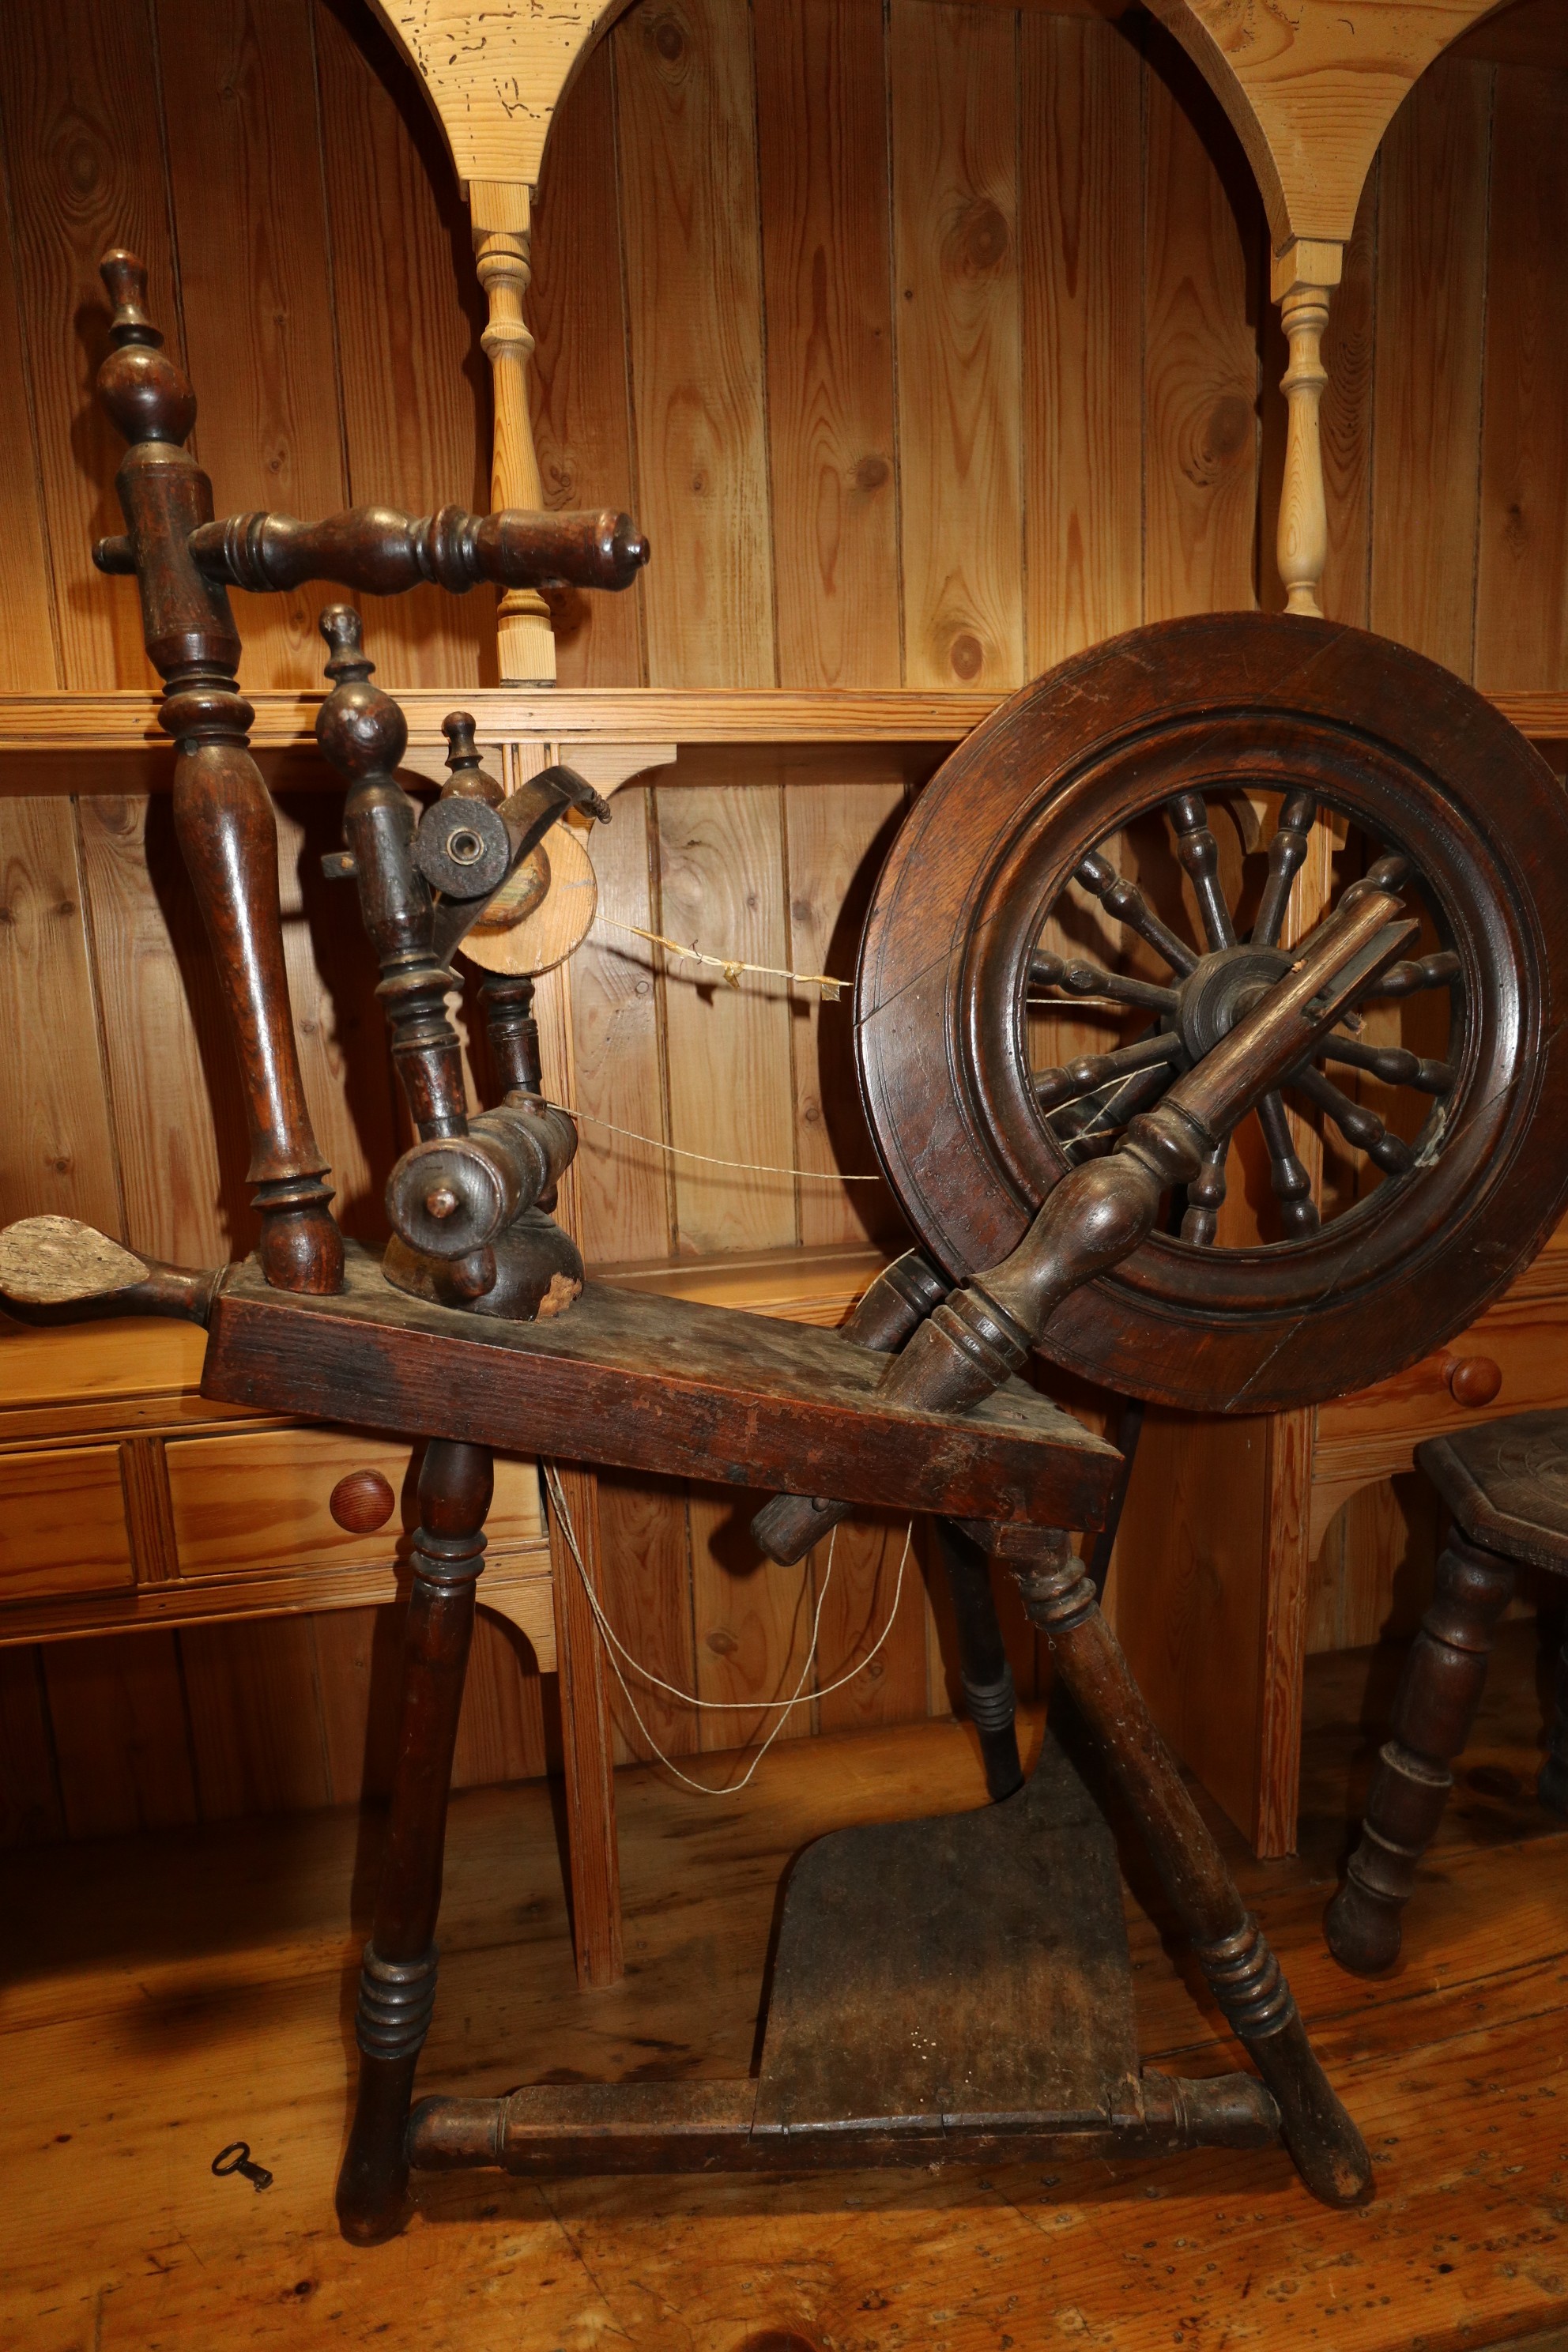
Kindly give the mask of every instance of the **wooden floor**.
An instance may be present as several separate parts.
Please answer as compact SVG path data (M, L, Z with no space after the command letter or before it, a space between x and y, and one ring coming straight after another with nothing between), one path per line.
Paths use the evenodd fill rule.
M378 2346L512 2352L1037 2352L1037 2347L1447 2347L1568 2342L1568 1835L1533 1805L1541 1704L1531 1627L1508 1634L1441 1847L1424 1874L1398 1973L1369 1989L1338 1973L1318 1927L1371 1749L1357 1717L1387 1707L1389 1661L1370 1652L1314 1661L1301 1859L1242 1870L1333 2075L1374 2151L1380 2193L1368 2211L1331 2215L1307 2199L1282 2154L1212 2153L1168 2162L854 2176L774 2184L710 2179L530 2185L469 2174L427 2185L407 2235L378 2252L351 2252L336 2236L330 2202L351 2074L353 1969L365 1928L376 1825L342 1812L15 1856L7 1862L0 2180L0 2345L33 2352ZM939 1724L775 1748L745 1798L710 1805L638 1772L619 1781L629 1975L613 1992L580 1996L573 1982L549 1796L540 1786L463 1794L452 1809L441 1993L423 2081L481 2090L527 2079L742 2073L748 2067L775 1891L784 1860L810 1835L849 1821L973 1804L978 1769L965 1731ZM1191 2074L1239 2063L1190 1968L1163 1943L1145 1871L1133 1855L1130 1910L1142 2050ZM208 2174L212 2155L239 2136L277 2175L267 2193Z

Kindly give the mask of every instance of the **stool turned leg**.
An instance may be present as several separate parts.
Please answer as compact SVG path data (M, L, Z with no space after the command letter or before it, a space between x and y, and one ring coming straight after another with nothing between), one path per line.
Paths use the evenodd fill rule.
M1360 1843L1349 1864L1346 1881L1329 1906L1324 1924L1329 1948L1343 1968L1368 1975L1389 1967L1400 1954L1402 1910L1412 1891L1416 1869L1437 1828L1453 1780L1448 1765L1464 1748L1483 1690L1493 1628L1512 1594L1515 1570L1508 1561L1470 1543L1456 1532L1437 1561L1436 1594L1406 1660L1393 1710L1390 1738L1383 1747L1370 1789Z
M1538 1777L1537 1790L1541 1801L1555 1812L1568 1816L1568 1640L1565 1640L1559 1656L1554 1686L1554 1717L1549 1737L1548 1754Z
M952 1603L959 1643L962 1686L968 1711L978 1735L988 1793L994 1801L1009 1796L1024 1784L1016 1729L1016 1692L997 1615L987 1558L953 1523L938 1517L935 1524Z
M1323 2074L1277 1958L1238 1894L1217 1846L1160 1736L1121 1651L1102 1616L1084 1562L1069 1555L1067 1537L1054 1532L1008 1528L993 1531L997 1547L1013 1566L1030 1621L1047 1634L1059 1673L1139 1820L1150 1853L1221 2010L1254 2061L1279 2108L1282 2137L1310 2191L1326 2205L1343 2207L1365 2202L1373 2192L1370 2160L1360 2135Z
M372 1937L364 1951L356 2021L360 2063L356 2108L335 2197L342 2235L356 2244L374 2244L395 2233L402 2222L408 2174L405 2140L416 2067L434 2008L437 1955L433 1940L439 1905L450 1776L484 1547L482 1528L492 1494L492 1462L489 1448L435 1439L427 1447L419 1484L421 1523L413 1542L414 1582L405 1630L400 1725L384 1855Z

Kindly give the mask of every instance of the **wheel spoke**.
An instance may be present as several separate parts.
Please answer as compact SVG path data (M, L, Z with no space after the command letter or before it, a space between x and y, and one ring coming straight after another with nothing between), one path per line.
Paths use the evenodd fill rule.
M1184 1065L1186 1058L1180 1038L1173 1033L1160 1033L1100 1055L1082 1057L1067 1066L1047 1068L1034 1074L1033 1084L1043 1110L1051 1111L1064 1107L1135 1072L1163 1066Z
M1195 968L1199 956L1159 919L1137 885L1124 878L1099 851L1090 851L1075 868L1075 879L1104 906L1108 913L1140 936L1173 971L1184 977Z
M1176 835L1176 853L1194 888L1209 948L1217 950L1236 945L1236 935L1229 908L1218 880L1218 846L1208 824L1205 802L1199 793L1187 792L1175 794L1167 805Z
M1285 1106L1279 1092L1272 1089L1259 1098L1256 1109L1271 1160L1271 1186L1280 1204L1281 1222L1287 1235L1295 1236L1319 1230L1320 1213L1311 1198L1311 1177L1295 1150Z
M1394 963L1386 969L1363 1002L1370 1003L1394 1000L1451 983L1460 973L1460 958L1451 951L1444 950Z
M1109 971L1083 959L1066 962L1058 958L1037 954L1031 961L1030 987L1058 986L1070 996L1080 999L1100 997L1158 1013L1174 1013L1179 1000L1175 989ZM1044 967L1055 967L1048 973Z
M1368 1072L1390 1086L1412 1087L1433 1096L1446 1095L1453 1087L1455 1073L1448 1062L1417 1055L1403 1047L1376 1047L1332 1034L1316 1049L1314 1059L1331 1061Z
M1310 1066L1298 1066L1284 1083L1301 1093L1333 1120L1350 1143L1364 1151L1373 1163L1389 1174L1402 1174L1413 1167L1415 1155L1409 1145L1387 1129L1384 1121L1369 1109L1351 1100L1323 1075Z
M1212 1245L1217 1227L1219 1211L1226 1196L1226 1167L1230 1139L1227 1131L1205 1155L1201 1172L1186 1186L1186 1205L1180 1230L1180 1238L1201 1246Z
M1305 862L1318 810L1314 794L1298 788L1286 794L1268 851L1268 873L1251 934L1252 945L1277 946L1297 874Z

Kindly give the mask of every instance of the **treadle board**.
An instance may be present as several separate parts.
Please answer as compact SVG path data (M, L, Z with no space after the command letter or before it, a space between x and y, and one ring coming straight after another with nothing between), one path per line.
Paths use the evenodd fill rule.
M758 2131L826 2125L881 2125L915 2117L956 2122L1027 2114L1066 2126L1133 2126L1142 2122L1130 1964L1116 1850L1103 1819L1062 1749L1048 1736L1033 1777L1016 1797L979 1812L836 1832L805 1850L789 1877L771 1995L753 2127Z
M589 1284L571 1310L549 1321L514 1325L429 1304L390 1287L376 1259L350 1245L343 1293L321 1298L269 1289L254 1259L226 1270L214 1305L202 1394L262 1410L453 1438L583 1462L962 1517L1092 1529L1101 1525L1121 1455L1058 1407L1016 1380L963 1416L891 1409L877 1400L888 1359L830 1332L767 1317Z

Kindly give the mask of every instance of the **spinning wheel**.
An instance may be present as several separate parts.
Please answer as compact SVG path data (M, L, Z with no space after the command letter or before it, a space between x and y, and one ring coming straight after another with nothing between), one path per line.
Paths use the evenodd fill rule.
M1397 886L1423 936L1215 1149L1134 1253L1060 1302L1038 1343L1055 1361L1111 1387L1182 1407L1222 1411L1282 1409L1382 1378L1465 1325L1533 1254L1568 1199L1568 1118L1557 1029L1568 978L1568 815L1545 762L1474 691L1417 656L1360 633L1281 616L1232 615L1160 625L1094 649L1024 690L975 731L920 799L889 854L868 923L859 974L858 1048L865 1101L884 1169L913 1229L952 1276L970 1275L1005 1258L1068 1168L1110 1148L1287 969L1301 939L1364 873ZM1317 876L1335 886L1302 909Z

